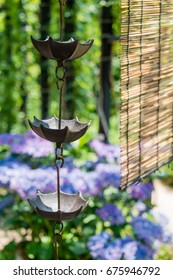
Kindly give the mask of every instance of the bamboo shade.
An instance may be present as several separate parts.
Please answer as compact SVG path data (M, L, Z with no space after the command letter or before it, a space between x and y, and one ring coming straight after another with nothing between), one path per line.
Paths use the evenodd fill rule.
M156 170L163 165L173 160L173 0L121 0L121 98L120 136L121 146L121 188L132 184L141 180L140 179Z

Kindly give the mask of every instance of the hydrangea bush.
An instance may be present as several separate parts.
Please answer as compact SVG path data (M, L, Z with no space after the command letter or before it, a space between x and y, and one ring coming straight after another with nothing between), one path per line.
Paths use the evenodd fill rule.
M71 157L74 148L69 145L68 156L65 160L65 164L60 173L61 187L63 192L74 193L80 191L84 197L90 198L89 206L73 221L65 222L65 230L63 236L63 245L62 258L67 259L94 259L115 260L124 259L129 260L152 259L156 258L160 248L163 244L169 244L172 248L172 235L167 231L165 220L162 216L156 216L151 201L151 197L154 190L152 182L148 181L134 185L123 191L119 191L120 179L119 154L119 149L118 145L111 145L103 143L98 140L92 140L89 145L84 147L86 154L92 155L90 160L74 162ZM0 134L0 143L1 147L0 152L0 194L5 192L5 195L1 195L0 204L0 213L5 221L4 225L11 229L12 228L18 230L21 235L22 241L17 244L15 248L22 250L24 258L33 259L53 259L53 245L51 244L52 226L52 222L44 220L31 210L27 202L27 198L35 197L38 189L45 193L54 192L56 189L56 171L53 165L52 155L54 154L54 149L53 144L41 139L31 132L29 132L24 135L18 134ZM9 255L0 255L0 259L4 257L9 258Z

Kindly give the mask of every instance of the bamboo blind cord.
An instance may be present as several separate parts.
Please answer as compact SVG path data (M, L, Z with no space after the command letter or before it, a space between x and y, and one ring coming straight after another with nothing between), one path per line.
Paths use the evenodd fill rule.
M121 0L121 49L121 104L120 127L121 163L121 188L138 182L143 178L159 168L163 165L173 160L173 69L172 65L173 59L173 29L172 25L173 19L173 0L158 0L154 1L144 0Z
M140 55L140 73L139 82L140 86L139 103L140 107L139 112L139 144L138 142L139 150L139 175L138 173L139 177L141 173L141 162L142 152L140 142L141 144L141 139L142 117L141 110L142 112L142 106L141 102L142 98L142 67L143 51L142 44L143 46L143 24L142 26L143 20L143 0L141 0L141 6L140 23Z
M130 66L129 59L129 38L128 34L130 33L130 0L128 0L128 24L127 29L128 27L127 38L127 49L126 53L127 59L127 85L126 83L127 91L128 98L127 103L127 110L126 108L127 120L129 117L129 87L130 77L129 64ZM129 172L129 158L128 156L129 152L128 148L129 148L127 144L127 167L126 165L127 173L127 180L128 182ZM126 138L128 142L128 134L129 128L129 124L127 121L126 134Z

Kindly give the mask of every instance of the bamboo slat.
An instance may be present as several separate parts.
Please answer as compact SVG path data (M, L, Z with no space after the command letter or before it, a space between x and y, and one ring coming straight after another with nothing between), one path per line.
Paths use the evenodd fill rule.
M144 177L148 175L167 163L173 160L173 68L172 64L173 58L173 0L121 0L121 61L121 112L120 116L121 174L121 188L125 187L140 181Z

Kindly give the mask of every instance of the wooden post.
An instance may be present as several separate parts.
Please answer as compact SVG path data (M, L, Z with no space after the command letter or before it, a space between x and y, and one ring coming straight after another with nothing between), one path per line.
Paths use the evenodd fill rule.
M41 56L40 61L41 73L40 77L41 93L41 110L42 118L46 118L48 116L49 100L49 92L50 90L48 80L49 73L48 72L48 59L45 59L47 58ZM50 18L50 14L51 0L41 0L40 7L40 35L42 40L46 39L49 33Z
M112 5L108 5L110 6L104 6L102 7L101 16L101 32L102 36L101 41L101 52L100 85L100 92L98 109L99 113L100 120L99 123L99 134L103 134L103 141L108 142L109 119L110 115L110 94L111 84L110 80L111 66L112 41L110 39L112 38L113 34L113 30L112 26L113 24L112 9Z

